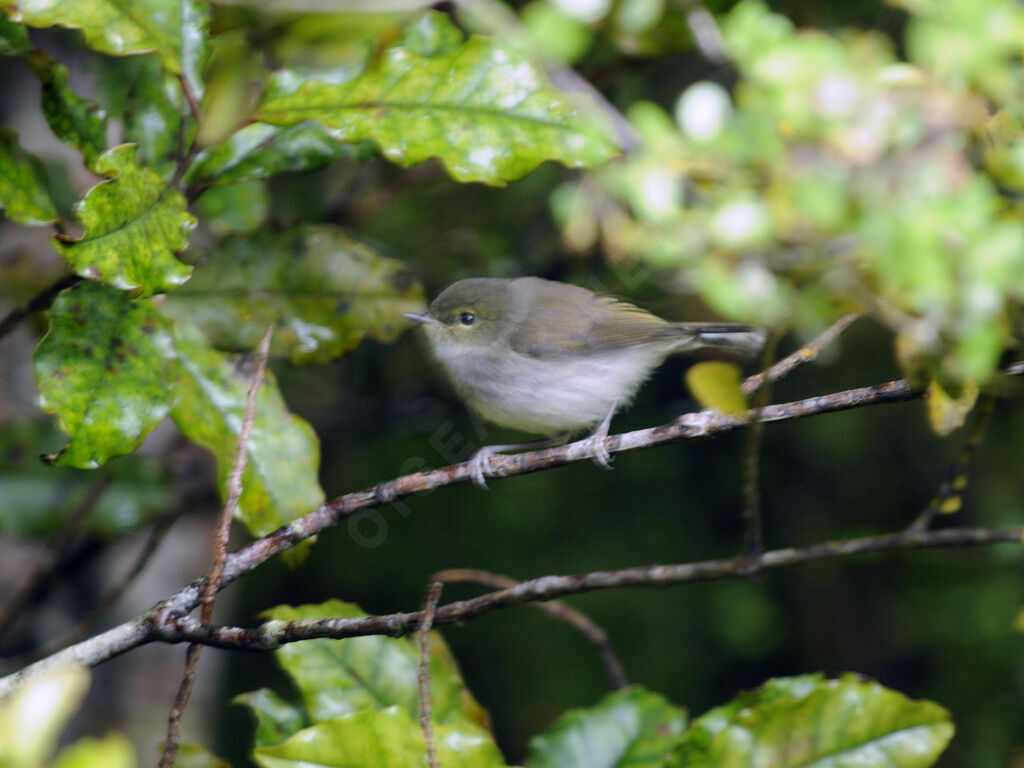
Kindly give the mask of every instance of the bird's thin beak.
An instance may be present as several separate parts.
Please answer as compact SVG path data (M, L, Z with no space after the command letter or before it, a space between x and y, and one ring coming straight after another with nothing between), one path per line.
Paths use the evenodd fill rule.
M429 314L403 313L405 318L424 324L436 324L441 322Z

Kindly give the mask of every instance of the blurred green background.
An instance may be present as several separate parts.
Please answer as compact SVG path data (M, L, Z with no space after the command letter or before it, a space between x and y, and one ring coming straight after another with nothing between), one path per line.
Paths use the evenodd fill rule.
M816 671L862 673L915 698L927 697L951 709L958 733L939 765L1024 765L1024 650L1014 623L1024 597L1018 548L1003 546L877 556L803 566L761 576L661 590L616 590L570 600L606 630L632 682L642 683L697 714L773 676ZM611 473L587 463L491 483L488 493L466 484L410 499L321 535L307 563L293 571L275 560L226 592L220 619L250 625L266 606L342 598L375 613L415 609L432 572L471 566L520 578L735 556L743 544L740 460L746 434L740 430L719 438L618 455ZM537 275L620 294L672 320L715 316L693 296L666 289L666 276L642 263L610 262L598 245L570 250L551 212L553 192L581 173L548 164L504 188L454 183L435 162L401 170L363 149L320 170L276 176L248 213L281 230L309 221L336 223L381 253L408 263L431 296L461 277ZM911 523L932 497L967 435L935 436L919 401L768 425L761 451L763 524L769 549L898 530ZM409 332L390 346L370 341L337 362L309 366L273 365L290 408L311 423L322 443L321 481L329 498L420 468L467 458L473 445L506 441L511 435L473 421L448 387L417 334ZM610 688L597 656L579 635L527 606L444 630L473 692L490 712L499 742L511 764L523 758L529 740L568 707L591 704ZM615 0L603 22L587 27L577 55L567 51L576 70L621 108L648 99L671 113L679 93L699 79L733 83L736 73L693 52L679 8L653 0ZM188 535L171 549L198 559L190 571L169 573L103 620L128 617L202 572L207 545L200 532L218 505L210 458L163 433L142 457L113 461L111 471L135 479L153 474L154 506L182 511ZM36 466L35 455L60 445L34 412L29 355L44 323L38 316L5 341L0 360L1 496L20 492L37 507L50 503L14 481ZM1009 397L997 404L956 525L1012 525L1021 521L1024 415ZM890 329L863 318L815 363L802 367L773 389L776 402L901 378ZM81 544L60 574L65 580L34 596L29 606L43 619L8 636L4 653L15 659L80 616L129 554L98 535ZM194 716L212 735L214 750L242 764L248 715L226 703L236 693L282 682L269 656L212 652L223 671ZM46 239L6 221L0 225L0 310L15 305L62 272L60 260L41 261ZM799 27L878 29L900 49L906 15L895 7L866 2L774 2ZM612 425L616 431L659 424L695 407L682 382L688 361L670 360ZM80 729L130 728L105 700L127 674L149 679L150 706L167 711L175 677L119 660L99 670L90 701L98 713ZM22 62L0 58L0 122L32 136L31 110L37 110L31 75ZM104 69L125 61L83 51L72 32L46 30L38 37L63 51L83 87L97 87ZM523 20L567 46L581 27L542 21L558 4L512 4ZM281 54L318 51L293 28L268 25L263 29ZM86 180L72 177L58 156L50 155L50 170L72 201ZM17 525L6 520L3 552L19 549ZM221 9L224 24L251 24L246 10ZM0 573L12 580L23 560L10 553ZM479 593L473 586L450 586L445 601ZM806 329L782 340L785 353L809 338ZM237 209L208 218L229 232ZM159 727L139 738L143 756L160 735ZM66 484L79 490L93 480L69 471ZM710 3L716 14L731 4Z

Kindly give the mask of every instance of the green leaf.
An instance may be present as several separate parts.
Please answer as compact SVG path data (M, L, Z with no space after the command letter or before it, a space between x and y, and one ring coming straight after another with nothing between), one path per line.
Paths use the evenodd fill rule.
M167 187L156 172L135 162L135 145L123 145L109 150L97 159L95 171L110 178L94 186L79 203L77 212L86 229L85 234L79 239L58 236L57 247L76 273L84 277L101 280L122 290L131 290L144 296L169 290L185 282L192 270L172 255L186 247L188 234L196 222L186 210L185 200L180 193Z
M92 167L101 153L105 150L107 125L105 112L95 103L79 96L72 90L68 82L69 76L67 68L44 51L34 51L25 58L42 84L42 102L43 112L52 131L60 140L78 149L82 154L87 166Z
M177 317L187 317L201 326L216 347L231 350L253 349L270 322L276 327L271 352L295 362L331 359L352 350L366 335L388 343L408 326L402 313L423 311L422 289L402 262L379 256L369 248L352 240L339 228L311 225L280 232L226 240L217 250L204 255L189 284L165 298L165 311Z
M562 716L549 730L531 741L527 768L592 768L599 766L622 768L654 768L661 766L686 729L686 713L659 695L638 686L609 694L593 707L571 711Z
M419 649L411 639L368 636L341 640L317 639L287 644L275 652L277 660L294 681L313 720L322 721L341 715L367 710L382 710L395 704L411 714L419 712L419 690L418 685ZM440 723L468 722L483 726L486 722L486 714L465 688L459 671L445 643L437 632L431 638L430 676L433 720ZM336 600L330 600L318 605L280 606L264 612L264 616L283 621L324 618L355 618L367 615L355 605Z
M50 310L51 328L35 351L35 373L42 409L58 416L61 427L70 437L70 444L58 454L46 458L60 465L88 468L96 468L112 457L131 452L168 413L173 402L176 369L174 346L165 321L148 302L131 300L124 293L87 281L61 293Z
M9 8L13 19L31 26L42 27L57 25L81 30L88 45L104 53L122 55L154 51L158 52L166 68L177 75L183 72L201 41L208 13L203 4L190 0L134 0L130 4L112 0L0 0L0 5Z
M742 380L740 369L734 364L718 361L705 361L694 364L686 371L686 382L691 392L703 408L713 408L725 414L744 415L748 409L747 399L741 390Z
M954 733L948 711L928 701L912 701L897 692L849 675L831 681L802 676L788 693L778 682L763 695L745 694L737 703L718 709L695 721L680 750L668 765L695 768L729 765L771 765L780 768L812 765L867 768L922 768L933 764Z
M179 745L173 768L231 768L230 763L218 757L201 745L196 743L186 742Z
M41 765L55 749L59 735L82 702L89 685L89 673L84 668L65 666L31 676L15 689L11 696L0 700L0 765L21 768L34 768Z
M593 35L589 27L554 4L535 0L522 9L521 20L535 49L543 52L547 58L563 62L575 62L582 58L593 43Z
M387 159L408 166L436 156L456 180L498 184L521 177L545 160L556 160L569 166L593 166L616 154L612 142L568 98L548 82L542 70L493 39L473 37L456 50L436 57L423 57L403 47L388 48L365 73L348 82L336 84L307 79L287 70L276 74L256 119L276 125L290 125L313 118L327 126L335 139L348 142L371 139L378 143Z
M212 39L208 60L204 72L205 87L195 139L197 146L204 147L215 146L228 138L241 127L250 122L250 116L260 100L267 75L260 52L253 47L246 31L240 29L223 32Z
M10 220L25 224L44 224L57 220L58 214L49 194L47 174L41 162L21 148L16 133L8 128L0 127L0 206Z
M239 694L232 699L232 703L247 706L252 713L255 721L254 746L258 747L279 744L309 724L302 708L285 700L272 690L265 688Z
M434 10L427 10L405 28L401 42L402 46L421 56L431 57L453 52L463 44L465 38L461 30L455 25L447 14Z
M257 397L255 422L247 447L248 459L237 516L253 535L262 536L314 509L322 503L324 495L318 483L319 445L315 434L307 423L287 410L272 374L269 370ZM219 484L222 496L226 498L228 476L234 463L240 431L244 420L246 395L253 379L254 367L236 365L230 358L211 348L202 333L183 318L176 323L175 337L182 371L177 401L170 414L187 438L212 450L217 460ZM288 556L293 563L303 556L308 548L290 550Z
M32 50L32 45L24 26L13 21L0 12L0 55L19 55Z
M191 141L191 135L181 136L184 102L178 79L162 70L157 56L137 56L133 61L134 67L129 67L124 59L113 61L118 66L109 66L107 70L111 88L117 88L124 102L122 119L124 141L138 144L137 154L140 163L152 166L164 178L169 178L174 169L181 143ZM195 127L190 120L185 123L190 131Z
M210 187L195 200L195 210L210 230L217 235L222 236L234 233L250 232L265 222L270 208L270 194L265 182L257 180L250 180Z
M298 733L281 745L256 747L252 755L257 764L266 768L314 768L318 766L372 768L397 768L401 766L420 766L426 764L426 750L421 727L405 709L393 706L382 710L370 710L333 718ZM466 723L434 726L439 763L446 768L498 768L506 765L489 734L481 728Z
M106 768L133 768L136 764L134 747L126 737L117 733L112 733L100 738L82 738L61 751L57 758L52 764L52 768L95 768L99 766ZM182 765L176 761L175 765Z
M201 152L186 175L186 182L222 183L252 179L266 179L281 173L316 169L339 158L355 156L355 147L334 141L319 123L307 121L285 128L255 123L238 130L219 146Z
M1024 36L1024 14L1014 0L947 0L941 3L925 2L918 0L897 0L896 5L902 5L912 11L906 32L906 46L911 60L920 63L955 87L961 87L965 81L976 85L995 99L1009 101L1019 98L1019 84L1017 72Z
M826 682L825 676L820 673L770 679L757 689L741 693L725 705L714 708L693 721L685 737L678 757L684 757L707 750L714 738L732 723L738 714L746 708L764 707L778 700L802 699ZM672 764L686 764L686 760L677 759Z

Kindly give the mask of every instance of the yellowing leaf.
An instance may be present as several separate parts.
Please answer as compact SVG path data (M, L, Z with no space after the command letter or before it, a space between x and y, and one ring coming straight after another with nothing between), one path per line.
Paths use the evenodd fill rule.
M136 764L134 749L130 741L120 733L111 733L101 738L83 738L61 751L51 768L94 768L99 765L108 768L134 768ZM175 768L186 768L180 761L176 761Z
M96 468L112 457L132 452L167 415L175 398L176 365L174 348L167 321L156 312L149 301L133 301L125 293L97 283L84 282L60 294L50 311L51 327L35 352L35 371L42 409L59 417L62 429L71 437L68 447L47 459L65 467Z
M38 159L24 151L20 146L15 132L5 128L0 128L0 208L11 221L32 225L52 222L59 216L50 197L45 169Z
M95 171L110 178L94 186L77 206L77 214L87 229L80 240L59 236L56 243L59 251L74 270L84 277L101 281L123 290L130 290L145 296L170 290L188 280L192 268L178 260L173 255L186 247L188 234L195 225L195 219L187 212L185 200L181 193L168 187L153 169L135 163L135 145L122 145L103 153L95 163Z
M410 712L397 706L384 709L359 711L325 720L299 732L281 744L257 747L253 752L253 760L262 768L337 768L344 766L367 768L396 768L400 766L426 766L426 749L421 726ZM490 734L482 728L469 722L434 725L439 764L448 768L503 768L505 763Z
M703 407L713 408L723 413L733 415L744 415L748 408L747 400L741 389L741 373L738 367L730 363L714 361L696 363L686 372L686 383L693 395Z
M941 436L946 436L963 425L966 418L975 405L979 394L979 388L976 382L966 382L960 395L955 398L948 394L937 380L933 379L929 382L927 393L926 404L930 423L934 432Z

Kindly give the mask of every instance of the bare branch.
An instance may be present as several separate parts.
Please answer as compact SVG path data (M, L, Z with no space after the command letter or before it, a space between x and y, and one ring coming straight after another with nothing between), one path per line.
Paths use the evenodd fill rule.
M688 26L696 46L705 59L716 64L728 64L730 60L721 31L713 15L697 0L679 0L679 4L683 11Z
M656 565L567 576L550 575L518 583L513 587L441 606L434 613L432 627L459 624L492 612L521 605L606 589L671 586L746 576L776 569L867 554L937 548L973 546L1006 543L1020 545L1024 525L1006 528L961 528L919 532L912 531L846 540L827 541L800 548L784 548L768 551L753 559L742 555L729 559L670 565ZM288 643L317 638L339 639L370 635L403 636L416 631L424 620L422 611L355 618L319 619L289 622L271 621L253 628L230 627L206 625L191 617L182 617L162 629L160 639L169 642L189 641L226 649L263 651L276 649Z
M48 309L59 294L64 290L80 282L82 278L74 274L69 274L60 278L37 294L27 302L15 308L0 320L0 339L7 335L24 319L35 312Z
M597 650L605 667L606 672L614 688L620 689L630 685L623 666L614 650L604 629L580 611L560 601L538 602L534 606L552 617L569 625L581 633ZM469 582L500 589L507 589L519 585L520 582L506 576L476 569L447 569L437 573L431 578L445 583L460 582Z

